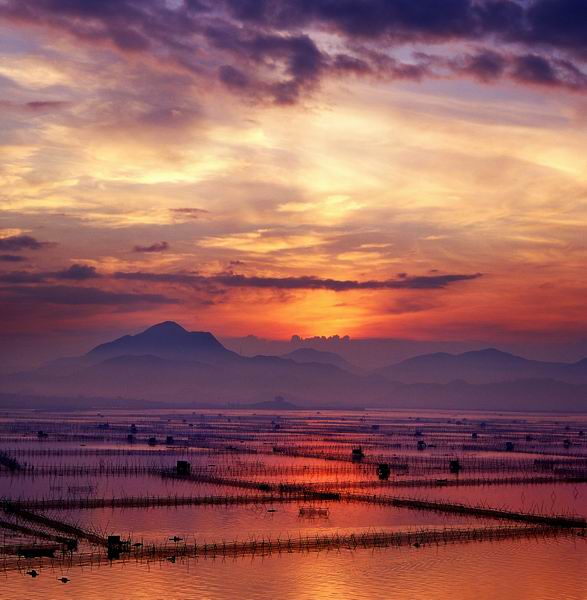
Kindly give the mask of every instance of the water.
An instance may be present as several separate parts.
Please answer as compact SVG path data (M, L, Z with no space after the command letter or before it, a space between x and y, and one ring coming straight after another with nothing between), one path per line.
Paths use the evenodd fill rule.
M276 497L276 502L147 508L46 509L38 512L104 536L116 533L135 542L164 546L160 558L150 561L122 554L121 560L107 561L101 548L84 541L79 544L84 567L58 561L41 561L0 554L0 599L43 598L126 598L293 599L368 598L421 599L587 599L587 542L585 537L547 537L396 548L340 549L222 558L174 559L174 535L193 543L371 532L493 527L504 522L484 518L395 507L356 501L311 500L279 501L278 484L303 484L313 490L328 487L340 493L422 498L549 514L587 515L587 439L580 432L587 430L587 419L575 416L516 415L438 412L407 413L403 411L254 413L247 411L161 411L51 414L26 411L0 416L0 450L26 468L12 473L0 466L0 497L13 500L171 496ZM173 471L177 460L189 460L194 474L203 473L213 480L197 481L162 478L162 470ZM0 527L3 546L38 544L40 539ZM393 465L389 482L380 482L375 472L378 461ZM487 485L436 486L437 480L451 482L469 479L486 480ZM312 518L299 515L301 506L328 508L328 514ZM0 510L0 518L48 531L43 527L22 521ZM463 468L458 474L449 472L449 461L458 459ZM366 457L353 463L350 452L360 446ZM495 484L497 478L527 478L525 482ZM134 444L127 439L132 423L137 427ZM530 483L534 477L553 478L546 483ZM426 441L426 450L416 449L418 438ZM270 493L257 488L258 483L272 486ZM151 436L158 438L155 447L146 443ZM172 445L164 444L168 434L174 437ZM64 575L72 581L64 584L57 579ZM506 451L505 442L512 441L514 448ZM74 467L82 469L77 475L67 471ZM40 576L26 575L34 567ZM40 429L49 436L38 438Z
M412 549L281 555L262 558L229 560L202 560L185 563L114 564L110 567L44 571L35 579L20 573L8 573L0 581L0 596L5 600L66 598L104 600L123 598L175 600L196 598L204 600L250 599L263 600L336 600L348 598L382 600L492 600L499 599L532 600L585 600L587 596L587 555L585 548L568 541L551 541L547 543L528 541L489 543ZM65 585L56 580L64 574L72 581Z

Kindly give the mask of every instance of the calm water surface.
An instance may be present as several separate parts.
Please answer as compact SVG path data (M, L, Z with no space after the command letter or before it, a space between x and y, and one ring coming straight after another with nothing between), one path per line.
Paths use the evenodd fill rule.
M238 598L261 600L378 599L421 600L587 600L587 544L565 540L533 541L521 541L420 548L330 552L284 555L250 559L189 561L184 563L115 564L111 567L70 569L65 573L72 581L64 585L57 580L64 572L46 569L34 580L24 574L12 572L0 579L0 597L4 600L39 599L79 599L112 600L120 598L173 600L177 599L226 600Z
M16 473L0 467L0 499L29 499L118 498L132 496L244 496L264 493L241 485L237 481L316 485L336 484L342 492L413 497L496 507L516 511L587 515L587 482L530 483L533 476L587 473L587 420L572 416L392 412L256 414L246 411L213 412L165 411L90 413L46 414L24 411L0 417L0 451L28 467ZM0 600L45 599L156 599L263 600L378 599L419 600L587 600L587 538L552 537L436 546L308 552L228 559L192 559L102 562L83 567L40 567L21 559L20 568L14 569L14 556L5 555L12 567L3 570L0 553ZM301 518L299 501L221 506L191 506L151 508L48 510L43 513L102 535L117 534L147 543L164 544L173 552L172 535L197 543L334 533L495 526L499 521L356 502L322 501L321 506L330 508L327 518ZM193 468L217 478L214 483L161 478L160 469L173 469L177 460L189 460ZM434 486L436 481L476 478L522 477L530 478L523 483L447 486ZM26 544L39 541L0 527L3 545ZM409 467L394 467L388 486L380 483L374 470L379 461ZM108 475L106 471L127 466L143 469L136 475ZM449 473L449 461L458 457L467 467L459 474ZM365 452L364 462L351 462L351 450L360 446ZM133 422L138 430L134 443L127 443ZM415 487L401 487L396 484L406 480L418 481ZM35 566L40 576L32 578L25 572ZM417 440L426 440L426 449L417 451ZM146 444L148 436L157 436L155 447ZM545 468L536 464L544 460L557 463ZM38 430L48 431L48 437L36 439ZM175 437L172 446L163 443L167 435ZM515 452L504 449L507 441L514 443ZM83 468L79 474L68 473L71 467ZM64 584L57 579L64 575L72 581ZM1 511L0 518L14 519ZM79 548L89 550L87 541Z

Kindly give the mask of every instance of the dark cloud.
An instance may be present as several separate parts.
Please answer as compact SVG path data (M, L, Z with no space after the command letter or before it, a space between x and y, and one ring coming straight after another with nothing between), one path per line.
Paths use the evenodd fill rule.
M408 0L345 0L341 2L330 0L283 0L279 1L253 0L227 0L227 4L235 17L241 20L279 29L322 24L350 36L373 37L392 35L398 39L415 36L423 36L443 38L467 35L474 24L474 13L472 3L468 0L419 0L415 2Z
M15 111L32 113L43 112L48 112L58 110L67 106L71 103L67 102L61 101L31 101L23 103L4 100L0 100L0 106L1 108Z
M507 65L507 60L500 54L494 51L488 50L483 50L476 54L465 56L462 71L471 75L475 78L485 82L493 81L502 77Z
M370 64L365 60L343 53L335 55L333 65L334 69L341 72L350 73L361 75L371 74L373 72Z
M439 303L426 298L402 298L397 300L393 306L387 309L386 313L393 314L404 314L422 312L432 310L438 307Z
M35 283L39 283L45 281L46 277L45 273L37 273L26 271L11 271L13 272L0 273L0 282L5 283L18 284Z
M507 0L487 0L484 2L477 3L475 7L477 21L482 24L480 28L483 32L494 33L501 36L515 38L523 30L524 24L525 13L524 9L520 3Z
M124 53L144 53L166 65L172 63L190 76L214 78L235 93L280 104L292 104L317 87L323 77L353 75L411 79L467 75L488 83L506 75L520 84L557 86L581 92L587 86L579 62L587 59L587 3L582 0L197 0L170 3L166 0L90 0L5 0L0 6L0 17L15 24L33 24L64 31L89 44L110 44ZM400 61L391 55L396 48L401 48L403 57L409 56L404 47L417 44L446 45L436 56L404 58ZM337 34L337 51L332 53L319 45L319 31ZM462 42L474 42L487 47L475 55L462 55ZM152 114L156 122L168 125L177 117L176 110ZM30 109L37 110L59 107L59 103L51 101L29 102Z
M350 37L385 39L390 43L421 42L450 42L458 40L479 40L494 37L511 43L546 46L572 50L583 56L587 48L587 4L582 0L384 0L346 0L339 2L331 0L225 0L235 19L252 24L283 30L320 25Z
M442 289L454 283L476 279L481 277L481 273L471 274L455 274L416 276L412 277L406 275L397 279L360 281L354 280L341 280L308 276L292 277L264 277L239 275L231 272L207 276L197 274L183 273L167 274L139 272L117 272L114 278L135 281L146 281L166 283L176 283L204 287L208 285L236 288L256 288L290 290L300 289L309 290L327 290L339 292L355 290L427 289Z
M18 235L2 238L0 238L0 251L11 251L34 250L38 250L55 244L48 242L41 242L30 236L26 235Z
M551 63L546 59L540 56L534 55L517 56L514 75L517 79L531 83L550 85L554 85L557 81L557 77Z
M558 59L550 59L534 54L529 54L513 57L511 75L514 80L524 83L546 86L559 87L563 87L577 91L587 89L587 76L570 62Z
M118 306L142 304L176 304L177 300L158 294L120 293L88 287L77 287L61 285L41 285L32 287L26 286L14 286L1 288L0 293L9 296L13 301L20 300L32 300L36 303L43 303L63 305L109 305Z
M81 264L72 264L69 268L55 273L54 276L57 279L79 281L98 278L102 276L96 271L95 267Z
M48 280L59 280L82 281L102 277L93 266L78 264L74 264L69 267L60 271L52 272L15 271L4 273L0 273L0 282L7 283L39 283Z
M477 278L481 274L465 275L450 275L407 277L396 279L379 281L375 280L364 281L325 279L310 276L278 278L262 277L250 277L229 273L214 276L210 279L215 283L230 287L245 287L291 289L323 289L335 291L364 290L407 289L439 289L458 281L464 281Z
M60 109L65 107L69 105L69 102L61 101L31 101L26 103L26 107L34 111L48 111L56 109Z
M565 87L570 89L581 90L587 88L587 76L571 63L567 61L556 59L550 59L534 54L528 54L516 57L513 60L512 78L520 82L545 86Z
M254 77L231 65L223 65L219 71L219 78L228 87L242 91L253 88L255 93L262 93L272 95L274 101L280 104L290 104L297 101L302 92L313 87L318 81L321 73L326 65L326 57L308 35L291 35L259 33L252 35L235 26L225 24L221 27L211 27L206 30L207 41L220 50L226 52L245 66L256 68L274 69L277 64L283 65L283 75L269 79L255 81Z
M26 258L22 256L18 255L8 254L1 254L0 257L0 261L7 262L21 262L26 261Z
M585 59L587 51L587 4L582 0L539 0L528 4L526 15L527 23L527 31L526 40L540 44L545 44L562 49L570 49L576 52Z
M219 80L227 86L227 87L236 89L243 90L250 86L251 82L247 75L235 67L228 65L224 65L219 68Z
M198 208L184 207L176 208L169 209L173 214L177 216L195 220L200 218L209 213L209 211L202 209Z
M170 248L169 244L165 241L160 241L162 242L157 242L147 246L136 245L133 249L134 252L143 253L156 253L165 251Z
M538 54L526 54L518 55L498 52L487 49L482 49L475 54L466 55L455 60L449 60L446 64L447 72L464 73L486 83L495 81L503 77L507 77L519 83L552 87L560 87L575 91L582 91L587 89L587 76L570 61L542 56Z

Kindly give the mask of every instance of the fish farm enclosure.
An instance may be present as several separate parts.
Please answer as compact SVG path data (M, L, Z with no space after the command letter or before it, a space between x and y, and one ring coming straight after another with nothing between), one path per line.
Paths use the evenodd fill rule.
M386 578L409 578L408 566L426 560L427 587L394 591L398 598L443 597L433 595L435 561L452 561L457 586L461 570L478 568L488 547L506 563L512 562L510 592L526 555L534 558L533 569L541 569L541 557L563 574L566 565L575 576L565 579L564 595L543 597L587 598L584 575L587 569L587 417L520 414L381 411L218 411L167 410L49 413L22 410L0 415L0 598L123 597L144 584L144 593L155 585L153 598L230 597L230 582L279 570L272 579L287 589L287 576L302 561L311 560L320 581L308 582L308 589L281 592L285 598L343 597L353 585L362 586L364 597L389 598ZM329 570L358 571L346 588L340 588L340 576L326 588ZM496 591L468 586L459 597L492 598ZM542 597L526 584L515 594L501 597ZM266 598L278 590L257 590L255 597ZM88 583L103 590L84 597ZM507 581L509 565L500 566Z

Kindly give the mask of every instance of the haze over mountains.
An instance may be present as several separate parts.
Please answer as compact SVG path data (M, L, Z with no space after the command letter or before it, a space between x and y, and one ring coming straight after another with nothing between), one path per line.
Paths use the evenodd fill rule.
M587 359L572 363L546 362L526 359L492 348L482 350L467 352L461 354L437 353L414 357L376 370L376 372L390 379L398 380L408 383L424 382L447 383L456 380L462 380L472 383L490 383L532 378L550 378L573 383L587 383Z
M352 373L361 373L363 370L350 363L339 355L333 352L321 351L311 348L300 348L281 356L281 358L293 360L295 362L303 364L313 363L322 364L330 364Z
M262 356L246 357L228 349L209 332L189 332L176 323L167 321L156 325L137 335L128 335L95 347L83 356L56 360L41 368L5 376L0 379L0 390L6 400L15 396L96 397L128 399L203 406L268 402L278 395L301 407L446 408L500 410L556 410L587 411L587 358L572 364L530 360L494 349L487 349L458 354L438 353L419 356L369 372L354 366L337 354L309 348L301 348L281 356Z

